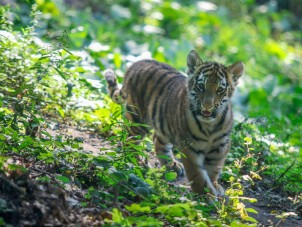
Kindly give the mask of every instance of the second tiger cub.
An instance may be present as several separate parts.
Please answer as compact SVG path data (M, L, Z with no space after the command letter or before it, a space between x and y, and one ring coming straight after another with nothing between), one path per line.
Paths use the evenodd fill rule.
M224 189L216 182L224 164L227 154L230 148L230 135L233 122L232 106L230 100L233 94L239 78L244 74L244 64L239 62L226 66L216 62L203 62L196 51L192 50L187 57L187 77L169 65L152 60L144 60L134 63L126 72L122 88L118 89L115 75L111 69L105 72L109 93L112 99L117 102L121 100L125 103L127 111L125 116L132 122L150 125L154 130L154 147L161 164L175 169L179 174L183 174L183 165L187 177L191 183L192 192L203 193L206 186L216 196L224 193ZM129 132L133 135L144 135L149 132L146 127L132 127ZM183 152L182 164L173 157L172 146L176 146Z

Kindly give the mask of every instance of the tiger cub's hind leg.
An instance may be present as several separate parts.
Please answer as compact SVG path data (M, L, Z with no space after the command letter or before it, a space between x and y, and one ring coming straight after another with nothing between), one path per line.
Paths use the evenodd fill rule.
M154 133L153 140L155 151L160 162L161 166L165 166L170 169L172 169L177 173L178 177L183 177L184 175L185 174L183 165L177 160L175 158L172 150L173 146L171 144L167 143L155 134Z
M135 107L134 106L126 105L126 111L124 114L124 115L130 123L128 130L131 137L137 137L135 138L138 139L143 139L145 135L149 132L149 126L145 125L144 124L143 120L141 119L140 114L136 113L137 112ZM141 138L137 138L139 135L140 137ZM135 124L136 122L138 124ZM133 122L134 124L132 124Z

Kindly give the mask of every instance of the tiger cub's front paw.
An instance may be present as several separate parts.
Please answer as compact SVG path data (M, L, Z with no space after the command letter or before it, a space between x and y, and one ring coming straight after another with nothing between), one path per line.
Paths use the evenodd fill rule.
M223 187L219 184L218 184L217 180L214 184L215 187L217 192L217 197L221 197L225 195L225 191Z

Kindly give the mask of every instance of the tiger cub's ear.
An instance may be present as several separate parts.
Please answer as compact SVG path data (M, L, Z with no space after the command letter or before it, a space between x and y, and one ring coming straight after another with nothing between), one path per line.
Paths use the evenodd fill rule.
M187 57L187 61L188 71L187 73L189 77L193 74L197 66L201 65L202 63L203 65L203 62L201 58L200 58L198 54L195 50L191 50Z
M232 79L235 86L238 84L238 79L242 76L244 72L244 67L245 69L243 62L237 62L229 66L227 70L228 70L229 73L232 74Z

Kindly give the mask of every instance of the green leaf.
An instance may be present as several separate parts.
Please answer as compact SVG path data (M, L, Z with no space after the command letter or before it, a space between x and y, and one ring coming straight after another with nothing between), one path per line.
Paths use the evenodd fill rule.
M127 179L128 179L126 174L124 172L120 171L114 171L114 172L110 174L110 177L116 181L117 182L127 181Z
M244 140L246 143L244 144L252 144L252 138L248 137L245 137Z
M140 187L135 187L134 189L137 193L139 195L143 197L149 197L151 192L153 191L151 190L147 187L142 187L138 186Z
M9 164L8 167L8 169L13 171L17 170L23 173L25 173L29 171L24 167L19 165L13 164Z
M184 209L182 207L178 206L172 206L168 211L168 215L172 216L173 217L180 217L184 216Z
M171 157L167 155L158 155L158 158L162 159L171 160Z
M99 120L104 121L105 119L109 121L111 118L110 114L111 114L110 110L109 110L105 108L99 108L101 109L96 109L94 112L95 115Z
M246 211L250 213L254 213L258 214L258 211L254 210L256 209L250 208L246 208Z
M122 214L117 208L113 208L112 213L112 219L114 222L114 223L118 224L122 224L124 219L124 218Z
M166 214L167 213L167 209L168 211L170 207L169 205L163 205L158 207L157 207L155 211L155 213L159 213Z
M56 179L60 180L61 182L67 184L65 183L70 183L70 179L68 177L62 176L56 176Z
M64 118L65 114L65 112L61 107L57 107L57 110L62 118Z
M246 221L249 221L254 223L258 223L259 222L255 219L249 216L243 219Z
M257 202L257 199L255 198L249 198L249 202L253 203Z
M176 179L177 177L177 173L175 172L168 172L166 173L165 174L165 179L168 181L172 181Z
M237 220L233 221L230 225L230 227L253 227L257 226L256 222L255 224L245 224L239 221L240 220Z
M42 176L44 177L40 177L36 178L36 180L47 183L50 183L51 181L50 177L46 176Z
M24 149L28 147L34 143L34 141L31 137L27 136L29 137L25 137L23 141L21 143L19 147L19 151L20 150Z
M125 206L127 210L133 212L134 214L141 213L149 213L151 212L151 208L148 206L142 206L139 204L131 204L131 206Z
M58 68L53 66L53 67L64 80L67 81L66 77L65 76Z
M69 57L72 57L73 60L79 60L80 58L81 57L74 56L73 53L68 50L69 49L63 48L63 50L65 50L68 54L72 55Z
M116 68L120 68L122 63L122 57L120 53L115 52L114 55L114 60L113 58L114 63L115 67L116 65Z

